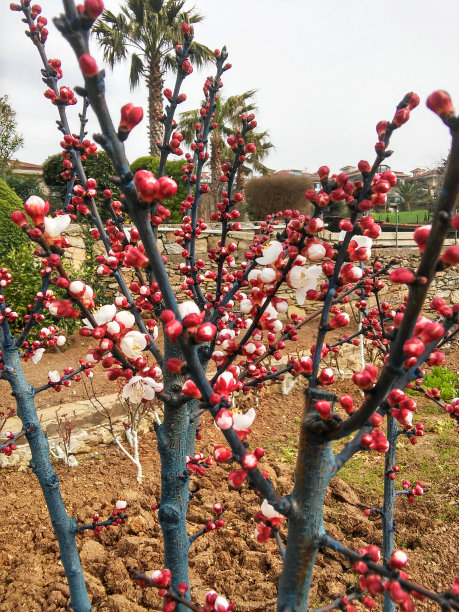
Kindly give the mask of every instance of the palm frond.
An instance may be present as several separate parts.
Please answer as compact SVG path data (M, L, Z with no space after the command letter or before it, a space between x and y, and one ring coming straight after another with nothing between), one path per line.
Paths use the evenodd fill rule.
M145 68L141 58L136 54L132 52L131 58L131 62L129 80L131 89L135 89L134 88L139 85L140 77L144 75Z

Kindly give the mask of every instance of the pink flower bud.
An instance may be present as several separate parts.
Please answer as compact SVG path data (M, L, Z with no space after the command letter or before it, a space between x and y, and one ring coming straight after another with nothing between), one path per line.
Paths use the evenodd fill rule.
M195 399L199 399L202 397L201 393L195 383L191 380L187 380L182 387L182 392L185 396L194 398Z
M219 428L223 430L227 430L233 427L233 418L232 414L229 410L225 409L221 409L218 413L215 418L215 423Z
M44 226L44 218L45 214L49 211L49 202L46 202L37 196L30 196L24 205L24 209L27 214L32 220L36 226Z
M214 448L213 455L214 459L219 463L222 463L227 461L232 456L232 452L230 450L223 446L215 446Z
M389 567L395 569L401 569L406 566L408 562L408 558L407 554L400 550L397 550L393 552L391 557L389 561Z
M258 464L258 460L254 453L246 453L243 457L241 462L244 469L247 470L255 469L256 468Z

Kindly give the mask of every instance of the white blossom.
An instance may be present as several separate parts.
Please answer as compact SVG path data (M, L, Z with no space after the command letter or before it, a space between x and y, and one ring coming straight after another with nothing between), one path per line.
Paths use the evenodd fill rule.
M179 314L182 319L186 317L187 315L192 314L196 314L200 315L201 313L200 309L194 301L187 301L178 305L178 308Z
M299 305L305 304L306 294L308 290L315 290L317 285L318 279L322 272L321 266L312 266L308 267L298 266L293 266L289 274L289 283L296 291L296 298Z
M256 257L256 262L261 265L269 265L275 262L278 258L283 252L284 248L282 244L278 241L274 241L268 242L262 247L262 256L257 258Z
M50 382L53 383L57 383L59 382L61 378L59 373L58 370L53 370L48 372L48 377Z
M104 305L92 314L98 327L106 324L112 321L116 314L116 307L114 304ZM92 329L92 325L90 323L87 319L83 319L83 324L88 327Z
M122 397L129 400L130 403L138 404L142 399L149 400L153 400L156 394L155 387L160 390L162 390L162 383L157 383L153 378L149 377L133 376L125 385L122 392Z
M147 342L144 335L137 331L133 330L124 335L120 343L120 347L125 356L131 359L136 359L142 356L142 351L146 348Z

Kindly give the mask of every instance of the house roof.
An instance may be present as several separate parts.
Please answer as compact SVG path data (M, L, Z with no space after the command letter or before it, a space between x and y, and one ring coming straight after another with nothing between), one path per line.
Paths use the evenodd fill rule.
M33 164L17 160L10 160L8 163L10 167L15 169L18 170L31 170L40 171L40 173L43 169L43 165Z

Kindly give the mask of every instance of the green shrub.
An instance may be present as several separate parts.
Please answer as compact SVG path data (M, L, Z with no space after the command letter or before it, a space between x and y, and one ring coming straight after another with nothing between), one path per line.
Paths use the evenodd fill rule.
M28 238L11 220L11 215L14 210L24 210L22 201L12 188L8 186L4 180L0 179L0 266L6 266L3 262L5 257L11 250L19 247L29 241Z
M7 184L14 190L23 203L32 195L36 195L45 200L49 199L47 195L40 186L40 179L35 176L26 176L10 172L7 174L6 179Z
M100 151L95 155L89 155L83 165L88 178L94 178L97 182L100 193L105 189L111 189L114 200L120 197L120 191L118 187L111 179L115 174L114 168L110 159L105 151ZM62 165L62 158L61 154L56 154L47 158L43 165L43 177L46 184L52 191L54 198L54 208L58 209L62 207L66 193L66 181L60 176L64 169Z
M166 162L165 175L172 178L176 181L178 188L176 195L165 203L167 207L171 212L170 222L177 223L181 222L182 217L179 211L181 202L186 199L187 193L186 184L182 179L183 173L181 169L185 162L184 160L176 160ZM159 167L159 158L152 156L144 156L135 160L130 166L132 173L142 169L148 170L152 172L156 175Z
M1 258L1 265L8 268L13 274L12 283L4 289L6 303L19 314L18 320L10 326L12 331L15 335L23 329L23 318L29 311L27 306L33 303L36 293L40 290L42 279L39 271L41 267L39 258L33 256L34 245L28 242L16 248L12 249ZM51 316L46 309L42 309L41 314L45 315L45 321L35 329L45 326L54 325L59 329L68 333L73 333L79 324L78 320L60 318ZM56 295L61 296L64 292L51 285ZM36 333L32 332L31 337Z

